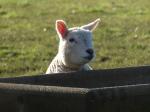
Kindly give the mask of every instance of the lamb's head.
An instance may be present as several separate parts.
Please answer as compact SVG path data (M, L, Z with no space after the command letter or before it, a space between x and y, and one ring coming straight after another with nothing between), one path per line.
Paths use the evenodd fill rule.
M98 19L86 25L80 26L82 27L78 27L70 28L68 30L66 23L62 20L57 20L56 23L56 30L58 35L60 39L59 48L58 54L59 54L61 59L62 59L63 64L72 67L79 67L87 63L92 60L95 54L93 49L92 38L92 32L97 26L100 20L101 19Z

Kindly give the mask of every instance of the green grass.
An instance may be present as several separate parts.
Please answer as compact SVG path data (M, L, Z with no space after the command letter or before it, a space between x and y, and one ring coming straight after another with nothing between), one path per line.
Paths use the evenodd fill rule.
M73 0L0 0L0 77L16 76L21 75L36 75L41 74L45 72L51 60L57 52L58 40L55 30L54 26L55 20L60 19L64 19L68 23L69 27L77 26L82 25L96 19L100 17L102 22L98 28L94 32L94 45L96 52L96 58L90 63L93 68L96 69L123 67L131 66L148 65L150 64L150 4L149 0L85 0L79 0L81 1Z

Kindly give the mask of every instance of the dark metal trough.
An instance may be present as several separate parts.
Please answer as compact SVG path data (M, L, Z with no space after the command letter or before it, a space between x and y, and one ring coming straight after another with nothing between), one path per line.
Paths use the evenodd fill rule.
M150 112L150 66L143 66L141 67L135 67L112 69L101 70L82 72L77 72L57 74L46 75L30 76L26 76L10 78L0 78L0 112Z

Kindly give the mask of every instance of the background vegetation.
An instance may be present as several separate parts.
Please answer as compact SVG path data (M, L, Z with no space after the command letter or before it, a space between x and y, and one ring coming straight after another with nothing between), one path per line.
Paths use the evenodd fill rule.
M100 25L94 32L94 45L96 52L97 57L90 63L93 68L96 69L112 68L143 65L150 65L150 0L79 0L14 0L0 0L0 77L14 76L21 75L34 75L41 74L45 72L50 62L57 52L58 40L55 30L54 26L55 20L60 19L64 19L68 23L69 27L78 26L85 24L96 19L100 17L102 21Z

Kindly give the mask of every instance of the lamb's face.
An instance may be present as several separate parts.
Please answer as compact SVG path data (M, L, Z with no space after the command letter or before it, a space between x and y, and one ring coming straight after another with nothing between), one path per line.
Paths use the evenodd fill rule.
M79 28L74 28L76 29L72 29L68 31L68 34L67 34L65 39L60 41L65 41L64 44L65 42L64 47L65 45L64 49L66 59L67 58L66 60L72 64L81 65L85 64L92 60L94 56L94 52L92 42L92 35L91 31Z
M98 18L97 20L87 25L81 26L83 27L72 28L68 29L64 21L60 20L56 21L56 30L60 38L59 51L59 52L61 55L62 61L63 59L64 64L76 66L84 65L85 64L92 60L94 56L94 52L92 42L92 33L91 31L96 27L100 20Z

